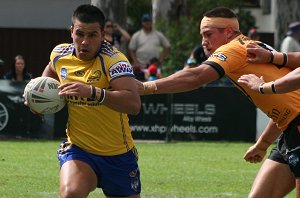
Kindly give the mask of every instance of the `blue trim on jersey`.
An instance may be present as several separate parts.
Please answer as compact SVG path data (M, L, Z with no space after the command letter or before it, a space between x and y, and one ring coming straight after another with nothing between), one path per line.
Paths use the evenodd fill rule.
M73 44L71 44L67 46L56 46L53 50L54 53L60 53L60 55L56 56L53 60L53 65L55 69L55 64L58 60L58 59L62 57L73 53L75 49Z
M135 76L133 73L132 75L130 74L126 75L124 75L118 76L114 78L112 78L110 82L111 82L116 79L123 77L131 77L135 78Z
M101 64L102 69L104 74L107 76L107 74L105 69L104 60L103 58L99 53L98 56L100 58Z
M100 52L101 53L103 54L111 57L117 53L114 49L112 45L108 42L106 41L104 41L101 43Z

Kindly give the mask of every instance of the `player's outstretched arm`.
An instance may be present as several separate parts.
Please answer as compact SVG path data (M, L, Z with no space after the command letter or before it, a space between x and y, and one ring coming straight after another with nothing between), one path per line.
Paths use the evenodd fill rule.
M255 42L252 42L248 44L246 49L247 55L247 62L252 63L269 63L271 60L271 53L270 51L265 49L260 46Z
M256 43L252 42L247 45L247 62L252 63L272 63L278 65L282 67L286 65L291 68L296 68L300 67L300 52L293 52L285 53L274 51L272 52L268 50L263 48Z
M156 94L177 93L190 91L198 88L201 86L219 78L220 76L214 68L206 64L202 64L197 67L185 69L186 70L181 70L167 77L158 79L158 80L146 82L142 84L138 83L138 87L140 95Z
M237 82L243 84L247 86L252 90L256 92L260 92L259 87L262 83L265 83L262 76L261 78L260 76L260 78L254 74L248 74L244 75L240 76L240 77Z
M300 68L297 68L281 78L278 79L274 81L268 82L265 83L262 78L260 78L253 74L242 75L238 80L239 83L247 85L248 87L254 91L258 92L262 94L268 94L285 93L300 89Z

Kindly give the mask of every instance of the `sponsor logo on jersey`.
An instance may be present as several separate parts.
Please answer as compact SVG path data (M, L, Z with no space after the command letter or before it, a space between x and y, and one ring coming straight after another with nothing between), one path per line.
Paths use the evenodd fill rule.
M65 68L61 68L60 75L63 81L64 80L65 80L67 76L67 69Z
M100 70L96 70L92 75L88 77L87 82L95 82L100 80L101 74Z
M85 73L84 71L76 71L75 74L77 77L83 77Z
M211 57L214 57L222 61L226 61L227 57L223 54L217 54L219 53L215 54L212 54Z
M133 71L132 67L128 62L122 61L123 62L119 62L110 67L109 72L111 78L114 78L119 76L128 75L133 75Z

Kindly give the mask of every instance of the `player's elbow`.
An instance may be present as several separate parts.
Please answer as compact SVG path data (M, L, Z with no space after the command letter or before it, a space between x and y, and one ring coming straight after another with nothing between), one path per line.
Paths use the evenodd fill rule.
M128 113L132 115L136 115L139 114L139 113L141 109L141 100L139 96L138 98L131 102L130 107L131 107L129 112Z

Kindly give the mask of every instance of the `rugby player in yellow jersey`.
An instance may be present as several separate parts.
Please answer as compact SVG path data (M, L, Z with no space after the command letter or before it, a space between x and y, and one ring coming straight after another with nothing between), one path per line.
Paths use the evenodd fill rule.
M245 85L237 82L241 75L252 73L260 76L264 76L265 81L272 81L285 75L292 70L286 67L280 69L274 64L251 64L247 62L247 58L246 45L252 41L241 33L239 27L239 23L235 14L229 8L219 7L205 13L200 25L200 33L202 36L202 44L206 51L210 54L209 58L197 67L179 71L167 77L153 81L141 83L137 82L140 95L185 92L198 88L202 85L213 81L226 75L254 104L270 117L270 120L264 131L256 143L251 149L257 149L257 154L249 159L244 158L253 162L258 162L262 161L266 153L268 147L282 134L278 148L273 149L268 159L265 160L253 184L249 197L262 198L268 198L283 197L295 188L295 177L298 184L300 181L300 161L298 161L300 155L299 151L292 152L300 146L300 134L297 127L300 123L300 90L284 94L261 94L253 91ZM297 196L300 197L299 189L297 189ZM289 156L292 160L288 160Z
M74 42L70 44L61 44L55 47L51 53L49 62L42 75L56 78L61 82L60 95L66 96L68 108L67 141L63 143L57 153L60 163L60 198L69 197L76 198L86 197L99 186L107 197L124 197L139 198L141 189L139 168L137 162L137 155L128 121L127 114L138 114L141 104L140 97L137 91L132 67L124 55L104 40L104 24L105 18L101 10L91 5L81 5L74 12L72 17L71 36Z

